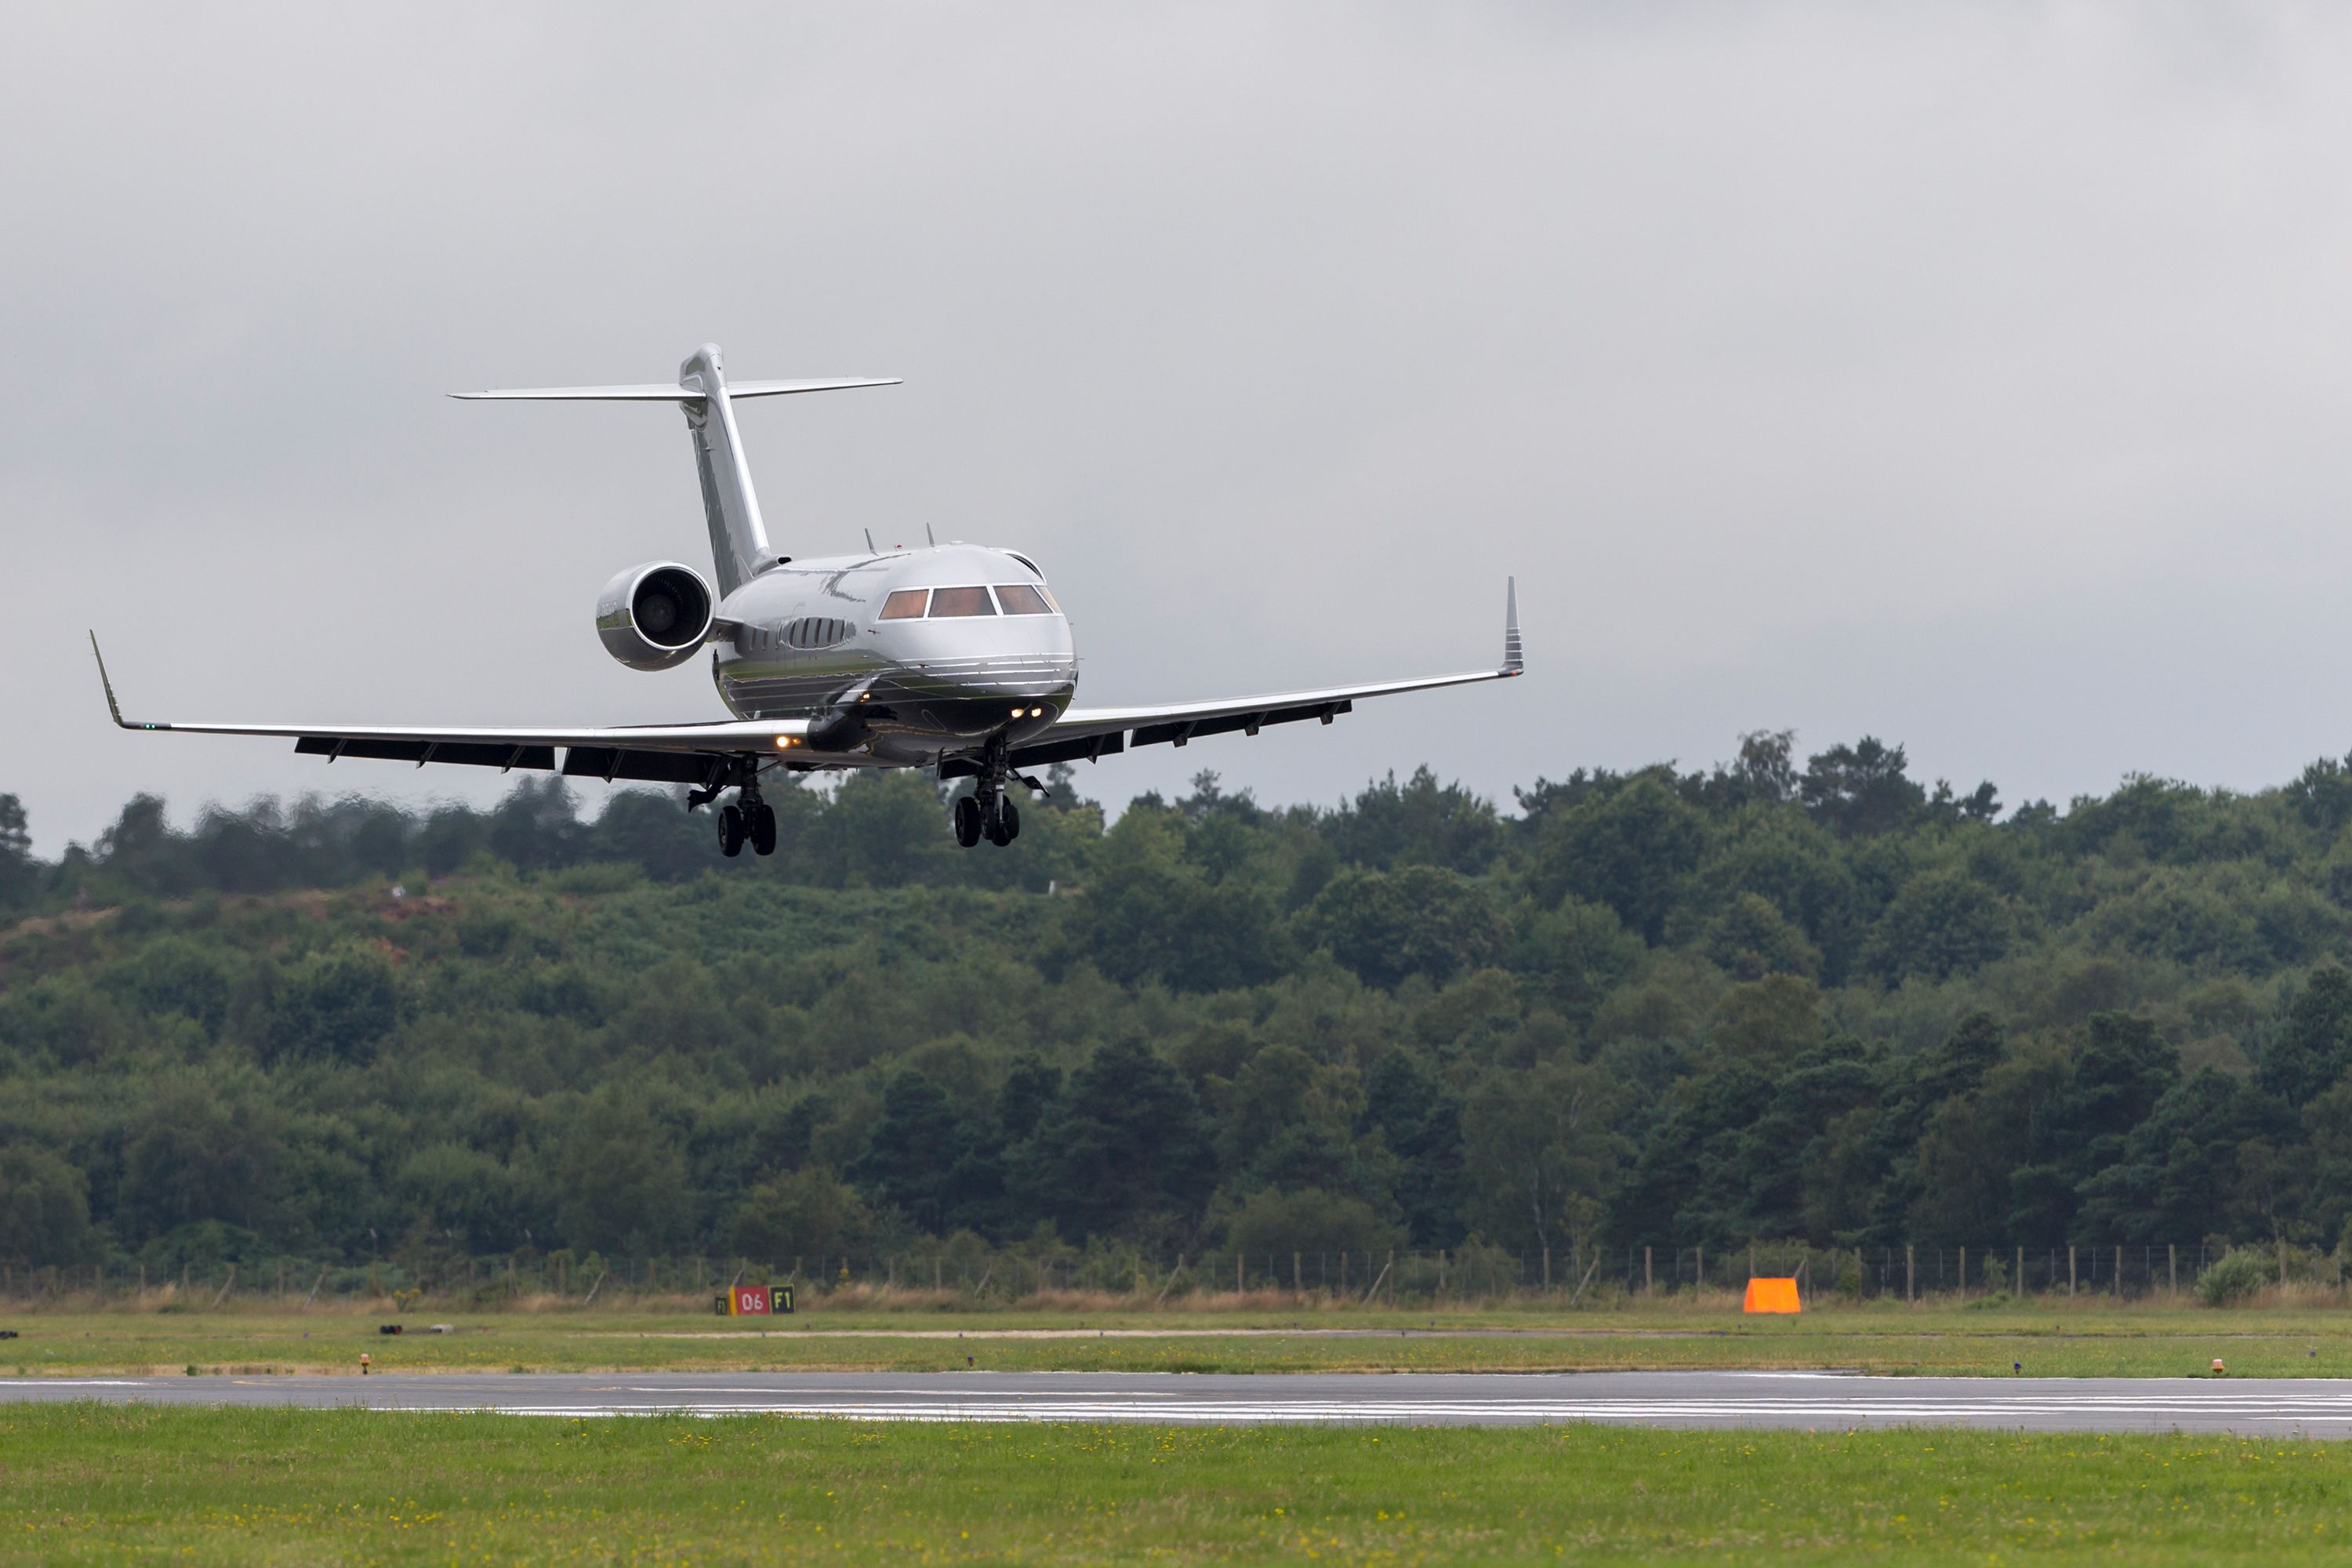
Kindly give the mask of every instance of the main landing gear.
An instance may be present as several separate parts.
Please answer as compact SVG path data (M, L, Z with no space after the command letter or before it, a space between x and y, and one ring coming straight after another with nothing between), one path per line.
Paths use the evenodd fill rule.
M747 785L739 791L739 803L720 809L716 818L719 841L723 854L730 858L739 856L747 840L759 857L772 856L777 844L777 826L774 810L761 799L755 786Z
M1006 794L1007 780L1018 776L1010 773L1004 741L1001 735L992 741L983 755L974 794L958 798L953 808L952 824L959 847L971 848L983 837L998 847L1008 845L1019 835L1020 822L1018 811Z
M956 840L961 847L974 847L982 837L1000 847L1009 844L1019 833L1019 815L1013 803L1000 792L994 798L992 812L975 795L965 795L956 801L952 818Z

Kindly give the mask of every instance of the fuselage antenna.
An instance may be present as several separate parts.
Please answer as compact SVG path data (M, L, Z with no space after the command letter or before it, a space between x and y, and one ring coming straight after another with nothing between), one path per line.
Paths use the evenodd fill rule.
M926 534L928 542L931 548L937 548L936 537L931 525L927 521L926 527Z
M869 553L879 553L876 546L869 527L863 531L868 546Z

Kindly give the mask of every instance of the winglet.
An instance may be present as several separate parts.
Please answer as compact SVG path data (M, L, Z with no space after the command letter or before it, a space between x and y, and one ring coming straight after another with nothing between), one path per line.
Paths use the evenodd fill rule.
M1523 674L1525 667L1516 600L1516 576L1507 578L1507 619L1504 649L1504 658L1500 673L1512 676Z
M123 719L93 630L89 635L108 706L113 721L118 727L128 729L159 730L169 726L152 723L133 723Z
M109 709L114 723L119 727L129 728L123 719L105 667L93 628L89 633Z

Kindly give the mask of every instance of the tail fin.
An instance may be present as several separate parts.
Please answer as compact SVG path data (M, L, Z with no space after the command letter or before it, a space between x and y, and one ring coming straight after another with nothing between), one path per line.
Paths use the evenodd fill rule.
M679 366L679 385L697 389L704 395L682 403L692 440L719 592L723 598L774 560L738 431L717 344L706 343Z
M850 378L726 383L719 346L706 342L681 364L676 384L509 389L450 395L467 400L676 401L683 407L692 437L719 594L729 595L774 560L731 408L734 399L898 384L896 378Z

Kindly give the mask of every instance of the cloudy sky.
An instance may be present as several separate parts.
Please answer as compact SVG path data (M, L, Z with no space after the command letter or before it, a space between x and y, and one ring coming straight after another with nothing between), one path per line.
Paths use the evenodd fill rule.
M590 630L595 589L628 563L707 554L683 424L666 407L458 405L440 394L479 385L660 379L708 338L737 375L898 374L903 387L749 405L745 437L778 546L803 555L940 533L1035 552L1074 615L1087 700L1164 700L1480 666L1497 655L1504 576L1518 574L1531 673L1520 683L1371 704L1340 724L1140 752L1086 775L1111 801L1211 766L1269 800L1330 800L1425 760L1489 793L1577 767L1726 757L1743 730L1794 727L1804 748L1872 733L1907 744L1919 773L2062 800L2139 772L2255 788L2352 743L2342 658L2352 543L2352 12L2299 5L939 5L817 6L13 6L0 60L0 788L23 795L45 853L99 832L134 788L198 804L331 787L488 797L495 777L295 757L279 742L118 734L106 722L82 633L97 626L133 716L395 722L610 722L719 716L705 670L637 676L608 661Z

